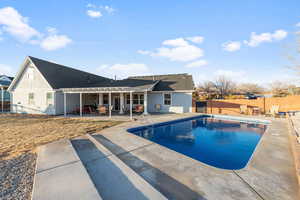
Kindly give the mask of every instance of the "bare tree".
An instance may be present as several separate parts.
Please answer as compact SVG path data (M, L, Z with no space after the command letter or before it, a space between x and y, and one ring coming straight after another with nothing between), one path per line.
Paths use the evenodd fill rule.
M220 76L215 80L214 85L218 92L221 98L225 98L223 97L233 92L235 88L236 84L229 78L225 76Z
M275 81L273 82L272 82L270 86L271 86L271 90L274 96L285 96L289 94L289 89L297 87L295 85L286 83L284 82L279 81Z
M238 86L238 90L239 92L244 94L247 93L255 94L264 92L265 89L259 85L254 83L244 83L239 85Z
M216 91L216 89L214 83L211 81L206 81L204 82L198 86L200 92L203 92L209 94Z

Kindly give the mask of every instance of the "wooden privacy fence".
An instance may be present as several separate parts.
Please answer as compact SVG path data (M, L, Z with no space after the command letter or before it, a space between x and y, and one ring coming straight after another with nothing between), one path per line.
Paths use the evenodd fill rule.
M251 100L246 99L214 100L208 100L207 103L207 107L206 109L207 113L216 114L228 114L233 115L240 114L241 109L241 105L247 105L247 107L252 108L260 108L261 113L266 113L270 111L271 107L277 105L279 106L279 112L296 111L300 111L300 95L296 95L298 96L277 97L265 98L251 99Z
M10 102L3 102L3 106L2 108L2 103L0 100L0 112L3 112L1 111L6 112L10 112ZM3 111L2 109L3 107Z

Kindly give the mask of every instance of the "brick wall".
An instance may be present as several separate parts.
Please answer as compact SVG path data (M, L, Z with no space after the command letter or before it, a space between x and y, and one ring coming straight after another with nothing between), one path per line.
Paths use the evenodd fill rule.
M209 100L207 104L207 111L208 113L219 114L225 114L236 115L240 114L240 106L242 105L246 105L251 108L252 107L258 107L260 108L262 112L268 112L272 106L273 105L279 105L279 111L284 112L297 110L300 111L300 95L296 95L298 96L292 96L272 98L262 98L251 100L243 99L221 100Z

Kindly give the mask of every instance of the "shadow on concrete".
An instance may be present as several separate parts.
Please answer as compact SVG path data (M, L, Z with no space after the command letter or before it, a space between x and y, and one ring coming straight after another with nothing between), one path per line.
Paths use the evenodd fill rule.
M107 156L97 149L97 148L90 140L86 139L76 139L71 141L71 142L87 171L97 190L100 195L104 200L115 199L135 199L144 200L148 199L143 193L135 187L127 177Z
M169 199L184 200L188 199L193 200L205 200L205 198L200 194L192 190L185 185L179 182L165 173L156 168L144 161L135 156L121 147L113 143L108 139L101 135L93 135L93 137L114 154L128 166L134 170L138 174L142 177L150 184L156 189L162 193L163 195Z

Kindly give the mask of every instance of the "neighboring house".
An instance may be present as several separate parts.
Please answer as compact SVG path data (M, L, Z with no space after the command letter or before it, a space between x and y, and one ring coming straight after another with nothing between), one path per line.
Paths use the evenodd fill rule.
M135 106L140 105L144 105L144 114L151 112L158 112L165 113L172 112L177 113L192 112L192 94L194 86L192 76L187 74L178 74L130 77L123 80L114 80L71 68L51 62L32 57L27 57L9 88L12 96L12 112L22 113L58 115L72 113L79 109L82 115L82 107L89 105L106 105L111 107L110 112L119 113L132 112Z
M5 111L9 111L10 95L10 94L7 90L11 83L13 79L13 77L11 77L4 75L0 75L0 106L1 112Z

